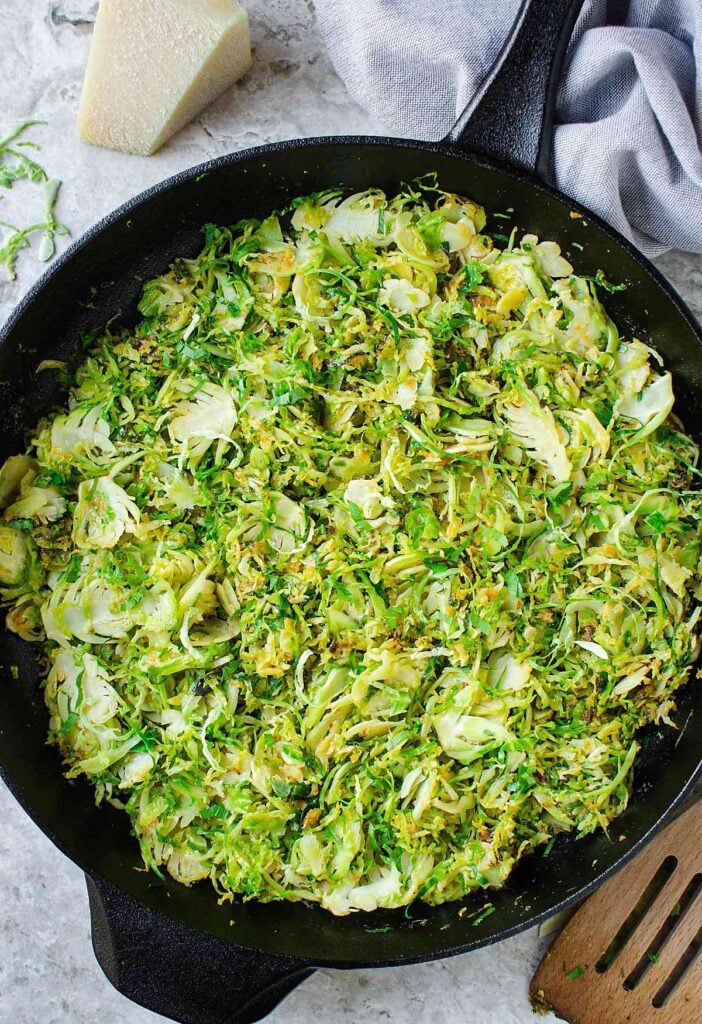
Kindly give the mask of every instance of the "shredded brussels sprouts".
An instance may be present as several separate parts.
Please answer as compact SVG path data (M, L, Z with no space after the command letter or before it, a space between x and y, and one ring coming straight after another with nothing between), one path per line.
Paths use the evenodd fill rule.
M68 406L41 421L26 454L8 459L0 474L0 580L11 629L46 649L50 740L60 748L70 777L87 776L101 799L127 809L147 865L188 885L209 877L223 898L313 900L337 915L424 900L435 904L503 883L519 858L567 830L581 835L605 826L626 807L640 726L670 721L675 691L687 678L698 652L701 531L695 445L672 417L673 387L655 352L640 340L622 340L598 299L595 282L576 275L556 244L528 235L500 249L486 232L485 211L460 197L419 185L391 199L375 190L346 198L333 191L296 201L284 215L205 229L205 249L144 286L138 326L87 340L86 357L73 375Z

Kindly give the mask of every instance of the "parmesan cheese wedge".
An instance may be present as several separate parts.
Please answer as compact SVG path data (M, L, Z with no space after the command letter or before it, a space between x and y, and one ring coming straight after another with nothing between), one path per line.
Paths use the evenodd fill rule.
M100 0L78 118L78 135L84 142L145 156L154 152L248 70L251 60L248 15L236 0Z

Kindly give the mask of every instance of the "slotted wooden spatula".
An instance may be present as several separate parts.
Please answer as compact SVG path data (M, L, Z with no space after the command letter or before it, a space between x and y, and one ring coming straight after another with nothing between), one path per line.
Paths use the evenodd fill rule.
M550 1009L572 1024L702 1024L702 803L701 799L656 837L643 852L604 885L579 908L550 947L535 974L530 987L531 1000L536 1009Z

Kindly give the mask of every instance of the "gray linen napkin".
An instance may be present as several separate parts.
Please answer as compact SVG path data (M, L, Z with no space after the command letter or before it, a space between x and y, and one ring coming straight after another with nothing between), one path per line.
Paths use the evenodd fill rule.
M560 88L551 173L560 188L603 216L650 256L674 247L702 253L702 0L588 0L577 24ZM434 141L446 134L493 62L519 7L519 0L499 0L491 5L483 0L315 0L318 21L332 61L354 98L399 134Z

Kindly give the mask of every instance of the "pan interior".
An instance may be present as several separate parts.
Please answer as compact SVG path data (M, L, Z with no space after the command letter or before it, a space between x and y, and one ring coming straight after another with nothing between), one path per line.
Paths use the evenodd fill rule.
M436 171L441 188L469 196L491 212L510 213L518 228L558 241L579 272L626 282L627 290L606 297L606 306L625 337L634 334L659 349L674 377L678 414L697 441L701 436L698 408L702 407L702 358L700 334L688 312L645 260L587 213L526 176L454 155L427 145L368 139L345 139L278 145L223 159L179 176L127 205L86 236L46 276L19 307L0 338L0 382L6 424L0 440L0 460L22 447L25 430L62 397L53 373L35 373L42 358L69 359L77 353L81 336L115 318L124 323L134 322L141 282L164 271L176 256L195 255L201 246L201 227L208 222L227 224L284 206L296 196L339 185L350 192L376 186L391 194L417 176ZM20 801L50 837L87 872L103 877L165 915L238 944L342 966L409 962L457 952L507 936L578 896L634 849L667 811L682 800L701 759L696 737L702 732L702 704L695 679L679 692L676 720L681 730L651 729L644 735L630 807L614 824L609 837L599 833L578 841L562 835L547 858L538 853L520 863L502 890L438 908L417 904L409 911L379 911L340 918L298 903L218 905L214 891L205 883L190 890L142 871L139 851L125 815L108 808L95 808L91 786L63 779L57 753L45 743L47 724L33 648L3 630L0 634L2 689L0 717L0 767ZM19 665L19 678L15 681L8 666ZM487 902L494 909L485 917L479 912Z

